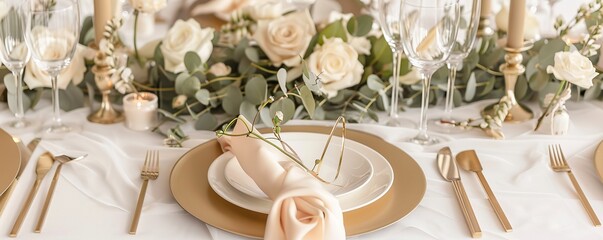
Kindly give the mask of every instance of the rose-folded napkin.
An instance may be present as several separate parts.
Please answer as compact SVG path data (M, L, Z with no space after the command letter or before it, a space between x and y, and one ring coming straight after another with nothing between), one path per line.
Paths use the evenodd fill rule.
M297 166L283 154L277 154L270 150L271 146L257 138L242 136L223 136L218 139L225 151L231 151L239 162L242 168L254 181L267 196L273 200L273 205L269 213L265 231L265 239L326 239L330 240L345 239L345 231L343 223L343 215L338 200L322 186L318 180ZM234 135L249 133L251 125L243 116L239 117L232 133ZM256 129L252 130L257 133Z

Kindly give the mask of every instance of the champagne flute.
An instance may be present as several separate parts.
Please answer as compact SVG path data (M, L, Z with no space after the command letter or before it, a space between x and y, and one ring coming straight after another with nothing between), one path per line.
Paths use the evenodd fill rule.
M382 31L387 42L391 49L393 58L392 61L393 74L390 83L392 86L391 100L389 112L389 118L386 123L386 125L395 127L406 126L413 128L416 126L415 123L407 119L400 118L398 114L398 107L399 97L401 93L399 79L401 63L403 55L402 39L400 35L401 15L400 7L403 0L378 0L378 6L379 18Z
M23 92L23 87L22 78L24 69L30 58L30 54L25 41L25 13L22 2L12 1L8 13L0 21L0 59L5 66L10 70L13 76L15 89L14 92L9 91L9 98L14 95L16 108L12 110L16 119L7 125L11 130L24 129L32 126L31 122L25 120L24 115Z
M54 0L48 1L30 0L26 28L27 35L26 40L28 46L35 64L50 76L52 91L52 100L53 120L50 127L46 129L46 133L51 135L60 135L70 132L72 128L64 124L61 118L59 104L59 97L58 76L61 71L69 65L74 54L78 43L80 18L79 13L79 6L77 0Z
M428 109L431 80L433 73L445 63L449 56L456 39L459 22L460 8L457 0L404 0L401 5L402 18L400 29L403 48L413 66L418 68L423 78L421 110L418 135L409 141L422 145L428 145L438 143L440 139L432 137L427 134L427 127L426 114Z
M454 105L453 99L455 88L456 72L462 68L463 61L472 49L474 44L479 23L481 4L481 0L459 0L461 24L459 24L456 40L446 64L449 70L449 74L445 104L444 115L438 119L434 119L429 122L435 131L445 133L456 133L464 130L463 128L455 127L454 123L461 122L457 119L452 117L452 112Z

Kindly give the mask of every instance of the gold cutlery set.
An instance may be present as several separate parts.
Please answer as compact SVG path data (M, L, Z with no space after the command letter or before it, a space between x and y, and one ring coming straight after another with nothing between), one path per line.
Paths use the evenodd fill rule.
M20 229L26 217L43 180L48 173L52 168L54 162L59 162L57 166L46 196L41 212L34 230L35 233L40 233L47 215L48 211L63 165L67 163L80 160L86 157L88 154L75 158L64 155L54 156L50 152L45 152L39 156L36 165L36 178L26 199L22 206L20 211L9 234L10 237L17 237ZM156 180L159 175L159 156L158 151L154 150L147 151L145 161L141 172L141 176L143 183L138 199L136 208L131 225L129 233L136 234L138 224L149 180ZM14 189L16 184L20 177L24 167L22 167L17 175L17 177L4 194L0 195L0 216ZM27 154L22 154L21 162L26 161L25 157L29 156L33 152L41 139L37 138L29 142Z
M456 196L470 231L472 237L477 238L481 237L482 233L465 190L462 184L458 166L467 171L475 172L486 193L488 199L494 211L506 232L512 232L512 227L485 178L482 172L483 169L475 151L473 150L468 150L458 153L455 162L452 152L448 147L444 147L437 153L437 162L440 172L445 179L452 182Z
M437 164L440 172L444 179L452 183L454 191L472 237L477 238L481 237L482 233L467 195L462 183L459 171L459 167L467 171L475 172L481 184L494 211L506 232L512 232L512 227L482 172L483 169L475 150L468 150L458 153L455 161L452 153L449 147L445 147L440 149L437 155ZM551 168L556 172L567 172L581 202L594 225L595 226L601 226L600 222L571 170L559 145L550 145L548 148L549 157Z

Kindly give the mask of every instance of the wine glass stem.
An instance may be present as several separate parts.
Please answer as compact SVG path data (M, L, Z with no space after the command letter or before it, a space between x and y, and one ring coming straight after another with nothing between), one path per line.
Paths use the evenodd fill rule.
M449 76L448 81L446 98L445 105L444 116L443 120L450 120L451 118L452 110L454 106L454 92L456 76L457 72L457 68L456 64L448 62L450 63L446 64L448 65L449 71Z
M23 90L22 79L21 79L23 72L24 68L21 68L17 69L13 69L12 73L14 77L16 89L16 93L15 93L17 109L15 111L14 115L16 119L16 125L23 123L24 114L23 97Z
M400 91L400 84L399 80L400 70L400 63L402 59L402 51L392 48L392 53L393 57L392 62L393 68L392 83L391 81L392 86L391 105L389 114L390 118L398 118L398 106Z
M419 131L418 138L423 139L428 139L427 130L427 123L426 116L429 105L429 100L431 80L434 70L428 69L421 69L421 73L424 80L423 83L422 95L421 108L421 112L419 126Z
M53 126L56 127L60 127L62 124L61 115L60 117L59 96L58 77L58 73L51 73L52 95L53 120Z

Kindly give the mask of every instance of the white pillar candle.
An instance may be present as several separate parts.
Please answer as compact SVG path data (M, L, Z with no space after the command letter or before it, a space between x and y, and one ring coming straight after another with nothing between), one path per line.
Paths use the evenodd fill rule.
M147 130L151 128L156 124L158 103L157 96L154 94L146 92L142 92L140 93L133 93L126 95L123 99L123 106L126 120L125 122L127 127L133 130L142 131Z

